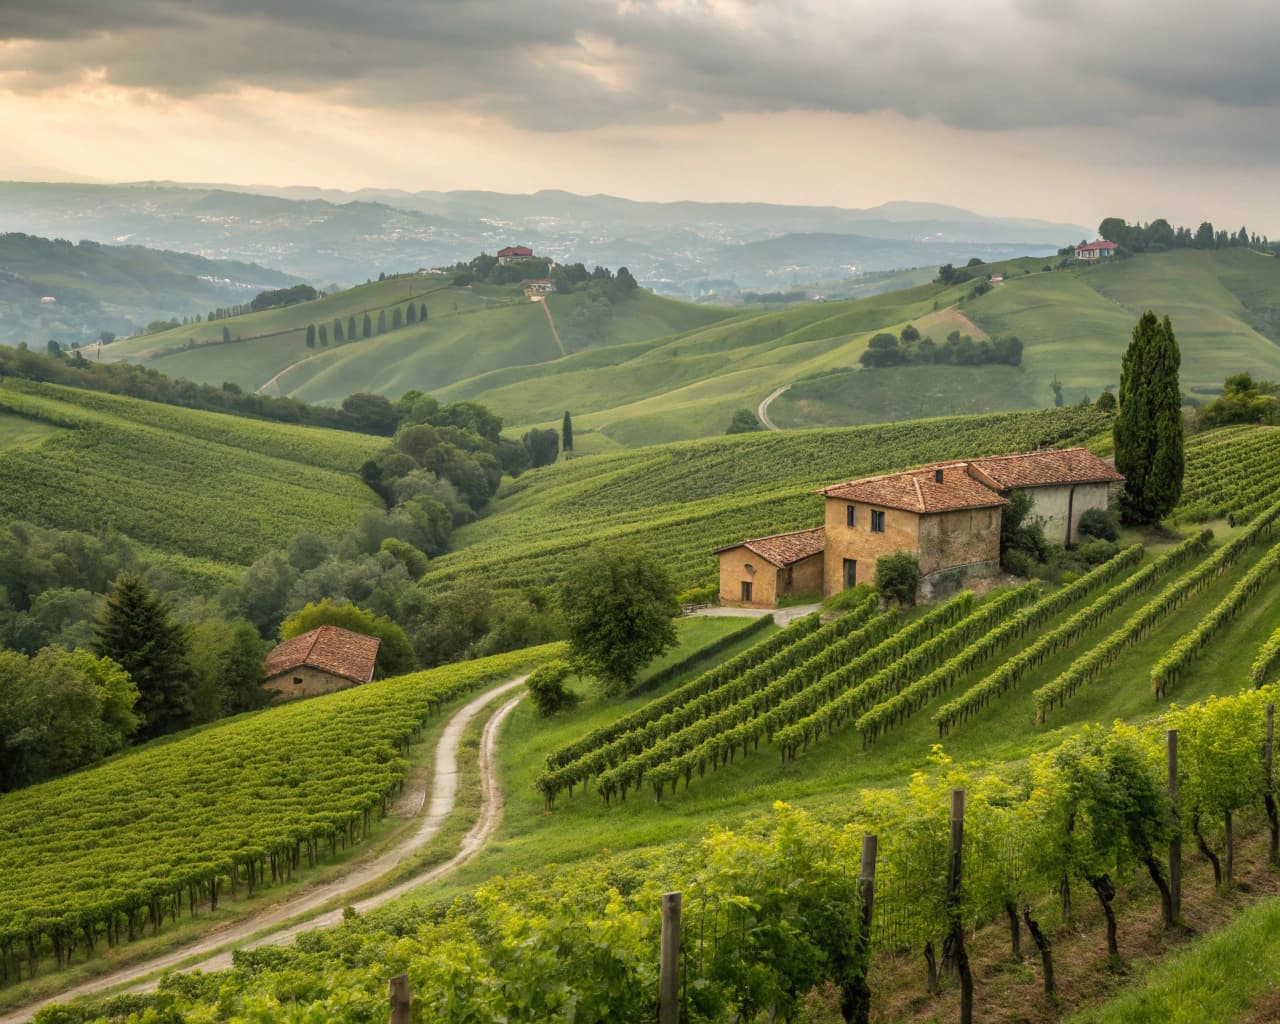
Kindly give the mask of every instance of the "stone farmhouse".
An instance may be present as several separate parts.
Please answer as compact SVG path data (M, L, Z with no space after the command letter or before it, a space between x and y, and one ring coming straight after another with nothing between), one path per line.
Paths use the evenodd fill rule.
M1083 447L993 456L972 460L937 463L902 472L852 480L819 489L825 504L825 525L805 530L747 540L716 550L720 558L720 601L727 606L775 607L779 598L794 594L819 593L826 597L861 583L874 584L877 558L902 551L917 556L927 592L943 582L957 583L999 572L1001 515L1010 493L1025 490L1032 498L1031 516L1041 520L1047 540L1069 546L1075 542L1081 514L1090 509L1106 509L1111 492L1124 479L1114 468Z
M381 640L331 625L325 625L297 636L280 644L269 653L264 664L264 688L273 692L276 702L326 693L369 682L373 676Z

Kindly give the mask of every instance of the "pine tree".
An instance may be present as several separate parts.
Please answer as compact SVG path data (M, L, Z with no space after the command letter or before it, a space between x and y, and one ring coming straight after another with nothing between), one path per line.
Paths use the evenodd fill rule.
M572 452L573 448L573 430L570 412L566 410L563 417L561 448L564 452Z
M1149 310L1139 319L1122 363L1118 413L1113 426L1116 467L1127 479L1119 501L1124 520L1134 523L1154 523L1173 510L1181 494L1184 463L1179 380L1180 355L1169 317L1160 320Z
M100 656L110 657L128 672L138 687L139 697L135 710L141 721L140 736L150 738L183 728L191 712L192 673L188 657L188 641L182 626L173 620L161 600L152 593L139 575L124 575L117 580L94 627L94 651Z

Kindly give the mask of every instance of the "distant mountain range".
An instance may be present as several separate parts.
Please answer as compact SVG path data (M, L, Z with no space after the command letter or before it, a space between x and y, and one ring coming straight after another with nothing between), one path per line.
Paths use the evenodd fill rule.
M519 242L563 261L629 267L641 283L667 294L695 297L713 290L770 290L812 281L908 267L1049 253L1092 232L1082 226L1024 219L986 217L956 207L897 201L866 210L750 203L640 202L603 195L583 196L555 190L519 195L474 191L412 192L367 189L352 193L316 188L157 183L114 185L0 182L0 224L33 234L189 251L211 258L245 260L272 266L319 284L353 284L389 272L453 262Z

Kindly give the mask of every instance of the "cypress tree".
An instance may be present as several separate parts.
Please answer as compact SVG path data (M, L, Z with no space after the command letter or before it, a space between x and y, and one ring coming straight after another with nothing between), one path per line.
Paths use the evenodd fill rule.
M424 301L420 304L419 317L419 322L426 322L428 318L428 311Z
M409 303L406 308L405 317L406 323L410 325L415 324L417 320L417 308L413 303Z
M572 452L573 448L573 430L570 412L566 410L563 417L561 448L563 452Z
M318 334L319 344L324 347L327 347L329 343L327 325L321 324L318 329Z
M377 323L377 334L380 335L386 332L386 314L385 309L380 311Z
M333 339L335 344L340 344L345 340L342 322L338 317L333 320L332 333Z
M171 618L165 606L138 575L124 575L117 580L94 627L93 651L100 656L110 657L128 672L138 687L139 696L135 711L141 720L140 737L150 738L182 728L187 723L191 710L193 676L188 657L188 641L183 627Z
M363 328L362 337L368 339L372 334L372 322L369 314L365 312L363 319Z
M356 340L358 336L355 315L351 315L348 319L346 334L347 340Z
M1119 410L1113 425L1116 467L1127 479L1119 500L1124 520L1133 523L1155 523L1173 509L1181 494L1184 463L1178 375L1180 356L1169 317L1159 320L1152 311L1145 312L1134 328L1132 340L1123 358L1119 394Z
M392 325L393 329L400 329L403 325L403 315L402 310L398 307L396 307L393 312L393 316Z
M314 348L316 343L316 328L314 324L308 324L306 330L305 343L308 348Z

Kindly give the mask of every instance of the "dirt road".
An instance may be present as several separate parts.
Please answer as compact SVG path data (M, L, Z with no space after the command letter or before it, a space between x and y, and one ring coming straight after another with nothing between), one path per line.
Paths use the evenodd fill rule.
M487 690L458 710L448 722L437 744L429 807L417 830L378 856L353 864L350 872L215 932L180 949L81 983L55 996L0 1016L0 1024L21 1024L46 1005L114 989L137 992L154 990L157 972L172 969L220 970L230 966L232 950L288 943L300 932L333 925L342 919L343 906L299 921L300 915L306 915L376 881L406 861L436 836L455 806L459 781L458 754L462 737L474 719L497 698L524 684L526 675ZM479 759L482 793L480 817L462 841L458 852L448 861L423 870L389 888L351 904L360 912L374 909L419 886L444 876L475 856L498 826L504 802L493 772L500 726L523 696L518 695L505 702L486 722L480 742Z
M770 430L777 431L781 429L768 417L768 407L774 400L791 387L788 383L776 389L767 396L759 405L757 409L757 417L766 428Z

